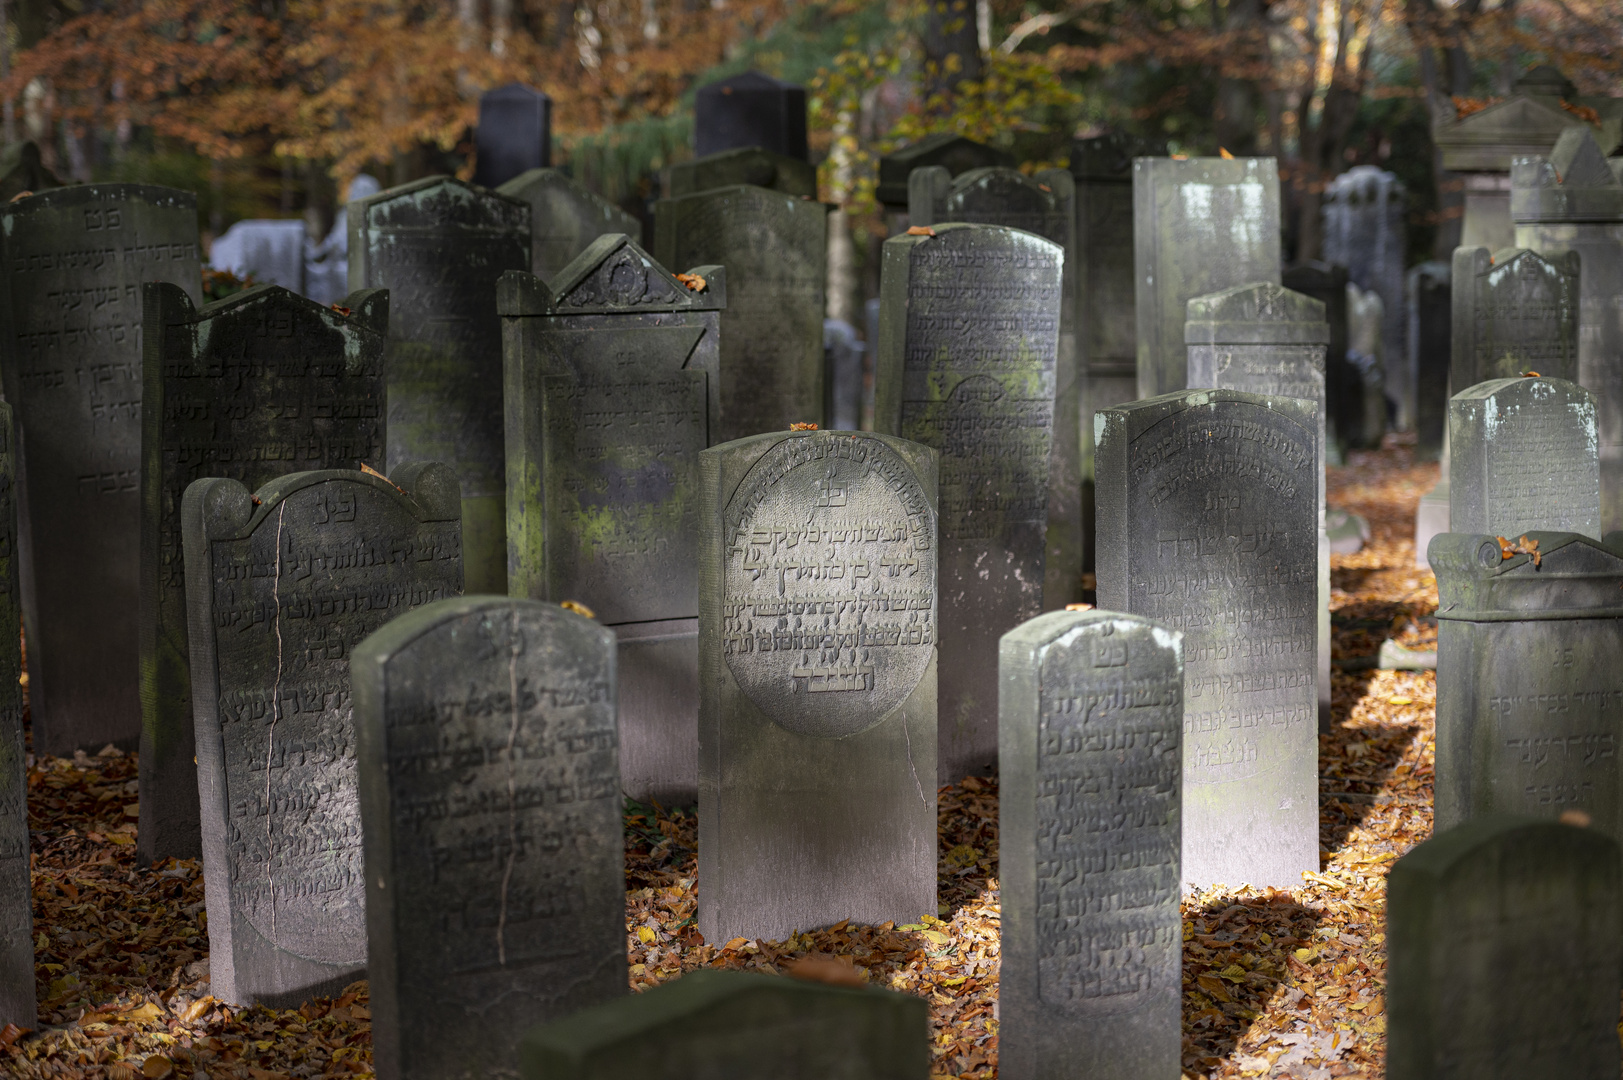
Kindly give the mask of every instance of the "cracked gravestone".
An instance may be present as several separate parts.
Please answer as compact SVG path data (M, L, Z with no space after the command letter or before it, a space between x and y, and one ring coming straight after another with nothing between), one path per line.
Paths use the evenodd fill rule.
M0 636L0 1029L11 1023L26 1029L36 1027L35 969L25 747L22 719L21 642L16 632ZM17 557L16 442L11 407L0 402L0 625L19 627L21 614Z
M496 189L496 193L529 204L532 247L530 272L548 281L601 236L621 232L640 239L642 226L639 220L581 185L558 169L534 168L517 175Z
M1573 381L1578 377L1578 315L1580 255L1570 251L1547 258L1531 250L1510 248L1491 253L1487 248L1456 248L1452 265L1452 309L1450 385L1460 391L1492 379L1509 378L1530 373Z

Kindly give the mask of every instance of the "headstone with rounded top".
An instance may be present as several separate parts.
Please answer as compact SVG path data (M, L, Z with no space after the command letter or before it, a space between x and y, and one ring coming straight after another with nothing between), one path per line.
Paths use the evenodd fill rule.
M803 87L775 79L758 71L749 71L699 87L694 100L694 153L697 158L742 147L758 147L802 161L808 160L806 95Z
M1415 393L1414 358L1407 354L1405 327L1405 268L1407 264L1407 213L1405 188L1394 173L1369 165L1359 165L1335 178L1325 189L1322 207L1324 261L1346 267L1349 279L1362 289L1379 294L1383 304L1382 338L1385 358L1386 392L1399 406L1397 428L1411 431L1415 421Z
M531 169L550 167L551 162L551 98L541 90L516 82L484 92L480 99L478 123L475 130L476 161L474 183L494 189Z
M21 639L11 632L0 639L0 1028L10 1024L30 1029L36 1026L35 963L32 915L31 854L28 822L26 752L22 719ZM0 618L6 626L19 626L21 613L17 559L16 441L10 406L0 402Z
M1450 384L1459 391L1489 380L1532 374L1575 381L1578 374L1578 321L1580 254L1570 251L1547 258L1532 250L1513 248L1491 253L1485 248L1460 248L1454 251L1452 270L1452 311Z
M526 171L497 187L497 193L529 204L531 211L532 258L530 272L549 280L601 236L618 233L641 239L642 226L638 219L584 187L558 169L537 168Z

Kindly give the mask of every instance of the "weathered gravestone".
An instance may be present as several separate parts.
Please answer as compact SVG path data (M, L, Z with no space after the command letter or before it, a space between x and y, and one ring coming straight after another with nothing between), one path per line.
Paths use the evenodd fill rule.
M954 176L982 167L1015 167L1016 161L1007 152L951 132L939 132L921 138L880 158L875 196L880 203L890 209L905 212L910 201L909 178L915 169L933 166L944 167Z
M1412 849L1395 863L1387 878L1387 1078L1398 1080L1612 1080L1620 1068L1617 1018L1623 951L1617 910L1623 901L1617 842L1598 832L1569 825L1496 815L1446 831Z
M6 400L14 405L22 459L19 475L19 573L27 636L34 752L69 755L77 748L99 749L111 740L132 748L140 735L138 607L142 282L171 281L196 298L201 287L194 194L135 183L66 186L0 206L9 307L3 311L12 348L0 370Z
M296 293L304 293L306 229L302 219L250 219L234 222L210 247L209 264L212 269L227 272L262 285L278 285Z
M728 305L721 317L720 372L720 416L711 441L726 441L764 432L786 430L794 423L821 423L824 398L823 327L826 279L826 205L753 186L733 186L660 201L655 209L655 257L663 267L722 265L728 270Z
M581 615L535 601L486 596L440 600L395 619L357 645L352 657L355 739L364 858L374 1060L379 1074L404 1080L517 1075L519 1040L530 1025L625 995L627 988L623 821L616 748L614 634Z
M1189 390L1105 410L1096 420L1098 476L1099 606L1141 615L1184 633L1185 692L1183 738L1182 876L1185 883L1291 887L1318 864L1315 660L1317 569L1317 410L1311 402L1225 390Z
M808 159L806 95L803 87L778 80L756 71L749 71L701 87L695 95L694 116L694 155L700 157L742 147L758 147L803 161Z
M532 257L528 204L446 177L429 177L352 203L348 209L350 289L387 287L391 296L387 359L387 457L391 471L404 462L430 460L452 465L461 485L467 587L470 593L505 593L504 489L505 481L500 320L496 310L496 282L506 270L528 270Z
M255 286L197 311L186 291L166 282L144 285L140 575L141 716L139 854L145 860L201 856L181 514L184 492L193 481L206 477L228 477L252 489L288 472L365 466L382 470L384 449L383 358L388 317L388 292L375 289L348 297L349 316L274 286Z
M1486 381L1456 394L1450 404L1450 529L1462 533L1490 533L1512 538L1531 530L1579 533L1597 539L1601 538L1601 489L1597 455L1596 395L1579 385L1561 379L1521 377Z
M926 1080L930 1065L928 1005L920 998L872 987L857 989L735 971L697 970L643 993L589 1009L529 1031L520 1047L523 1080L829 1080Z
M721 267L696 268L703 289L688 289L624 235L601 237L548 285L529 275L504 275L499 303L505 321L508 484L509 587L513 596L583 603L620 637L617 665L621 776L628 795L669 805L692 805L698 793L698 454L709 445L718 410L718 316L726 304L726 274Z
M1325 355L1324 382L1326 441L1326 464L1341 464L1348 449L1368 446L1365 400L1360 372L1348 359L1349 339L1347 277L1346 268L1322 262L1307 262L1286 269L1282 275L1282 284L1286 289L1309 297L1323 304L1330 337ZM1378 446L1379 434L1372 442Z
M530 272L549 280L601 236L620 233L641 239L642 226L638 219L582 186L559 170L548 168L535 168L524 172L498 187L497 194L529 204L532 245Z
M1211 159L1138 158L1133 165L1138 397L1146 398L1185 388L1187 364L1183 330L1188 299L1250 282L1281 282L1280 204L1277 165L1274 158Z
M11 1024L30 1029L36 1026L35 977L25 747L22 721L21 652L19 636L13 632L0 637L0 1027ZM22 620L17 555L16 445L11 407L0 402L0 626L17 627Z
M1492 254L1485 248L1460 248L1454 251L1452 270L1451 385L1456 392L1490 380L1532 374L1577 381L1577 344L1580 256L1574 251L1547 258L1527 249L1504 249Z
M1411 269L1407 274L1408 350L1415 367L1416 405L1415 425L1417 441L1414 453L1416 462L1440 461L1447 425L1449 368L1451 359L1452 305L1451 266L1441 262L1425 262Z
M1440 830L1485 813L1508 812L1550 817L1573 807L1591 814L1598 829L1623 837L1623 795L1619 789L1619 746L1623 741L1623 672L1616 661L1623 644L1623 534L1611 534L1605 543L1572 533L1532 531L1525 534L1536 554L1505 552L1496 535L1452 533L1433 538L1429 554L1440 592L1437 676L1436 821ZM1522 533L1508 539L1518 548Z
M701 934L714 943L738 937L775 939L849 918L860 923L902 922L933 911L936 902L937 454L923 446L880 435L842 432L773 433L719 446L701 453L699 590L700 604L699 858L704 888L697 917Z
M474 183L491 188L502 185L530 170L547 168L551 163L551 98L541 90L516 82L484 92L480 99L478 122L475 131L476 160Z
M815 198L817 194L816 168L802 159L791 157L756 146L728 150L672 165L666 173L664 197L673 198L741 184L764 188L799 197Z
M1182 693L1181 637L1144 618L1101 611L1058 611L1039 616L1004 635L1000 644L1001 694L999 699L1001 950L999 1074L1012 1080L1071 1074L1077 1061L1087 1060L1086 1074L1122 1080L1158 1080L1179 1075L1182 936L1179 909Z
M941 452L941 606L938 771L947 780L989 771L996 761L997 642L1003 633L1042 611L1048 483L1064 250L1030 233L991 225L946 224L927 235L896 236L884 243L881 321L876 362L875 428L931 447Z
M290 1007L361 977L368 958L349 657L356 644L403 611L462 593L460 508L455 473L440 463L411 463L396 469L392 478L339 470L294 473L274 479L254 493L234 479L197 480L186 491L182 509L205 882L213 995L225 1002Z
M1359 165L1338 176L1325 188L1322 207L1324 261L1346 267L1349 279L1363 290L1378 293L1384 306L1381 336L1384 347L1386 392L1399 405L1397 427L1412 431L1415 419L1414 357L1408 355L1404 321L1407 220L1405 187L1394 174L1371 165Z

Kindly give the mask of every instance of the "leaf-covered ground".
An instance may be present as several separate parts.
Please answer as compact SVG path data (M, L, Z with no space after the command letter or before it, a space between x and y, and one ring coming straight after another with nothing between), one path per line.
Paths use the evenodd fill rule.
M1271 1077L1277 1080L1381 1075L1384 1049L1384 875L1394 859L1430 834L1434 695L1433 674L1380 672L1348 662L1373 655L1387 636L1413 648L1434 643L1436 594L1431 574L1413 568L1412 526L1417 497L1435 481L1436 466L1411 466L1407 448L1394 441L1331 472L1330 501L1367 517L1375 533L1364 553L1333 559L1334 731L1321 738L1321 871L1290 891L1257 890L1238 883L1185 898L1183 1065L1189 1078ZM136 768L133 757L110 752L71 759L41 758L29 770L37 973L43 1028L36 1032L0 1031L0 1070L21 1076L272 1080L370 1075L370 1023L365 982L296 1010L228 1009L208 995L206 918L198 863L169 861L143 869L134 858ZM757 969L840 983L859 979L925 997L931 1003L933 1071L940 1076L996 1076L999 930L996 781L970 779L940 789L939 907L902 926L841 926L780 941L703 942L696 930L696 822L688 810L631 806L627 814L627 945L632 988L642 990L700 966Z

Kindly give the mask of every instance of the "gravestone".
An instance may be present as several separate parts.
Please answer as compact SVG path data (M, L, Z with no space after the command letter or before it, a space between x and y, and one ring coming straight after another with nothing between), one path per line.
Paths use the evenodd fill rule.
M1450 527L1454 532L1500 534L1512 539L1531 530L1579 533L1601 539L1601 486L1596 448L1598 439L1595 394L1563 379L1521 377L1482 382L1455 395L1450 404Z
M196 480L186 491L182 512L212 995L227 1003L289 1008L365 976L367 949L361 830L356 782L350 658L354 645L404 611L462 593L459 502L455 473L440 463L409 463L388 478L337 469L279 476L253 493L235 479Z
M768 434L719 446L701 453L700 542L699 872L704 884L697 921L705 940L776 939L848 919L867 924L915 919L936 905L937 454L917 444L872 433L802 432Z
M1005 151L950 132L940 132L926 136L879 158L875 196L887 209L906 211L909 201L909 177L915 169L933 166L944 167L954 176L982 167L1014 167L1017 161Z
M1350 281L1381 296L1383 310L1382 337L1386 379L1385 392L1399 405L1397 427L1401 430L1414 430L1416 382L1413 357L1408 354L1405 327L1405 274L1407 243L1406 189L1394 174L1371 165L1359 165L1338 176L1325 187L1322 206L1324 261L1346 267Z
M1387 354L1382 336L1385 319L1385 304L1378 293L1364 290L1349 281L1344 297L1348 313L1348 363L1357 374L1363 396L1365 425L1360 440L1368 447L1379 447L1387 427L1389 402L1384 389L1386 382Z
M209 250L209 265L211 269L228 272L257 284L278 285L296 293L305 292L304 269L305 265L306 229L302 219L250 219L236 222L214 241Z
M840 319L824 319L825 382L826 398L824 412L828 428L835 430L860 430L864 385L864 360L867 352L865 343L851 324Z
M1316 678L1317 408L1309 401L1214 389L1185 391L1105 410L1096 421L1098 476L1099 607L1143 616L1184 634L1182 873L1184 883L1292 887L1318 865Z
M9 1024L31 1029L36 1026L35 963L32 918L31 862L28 820L25 744L22 717L20 637L14 632L0 637L0 1029ZM0 624L19 627L22 613L17 562L16 444L10 406L0 402Z
M1324 381L1326 440L1326 464L1341 465L1348 450L1368 446L1364 389L1360 371L1349 360L1347 273L1344 267L1321 262L1307 262L1286 269L1282 275L1282 284L1287 289L1323 303L1330 336L1325 355Z
M141 703L139 856L148 863L165 857L198 858L201 850L188 646L181 506L187 486L204 477L228 477L252 489L291 471L384 466L383 358L388 317L388 292L377 289L348 297L347 315L273 285L255 286L197 311L186 291L168 282L144 285L140 569L140 647Z
M818 1080L837 1077L852 1080L926 1080L930 1070L928 1004L921 998L873 987L849 988L736 971L700 969L646 991L535 1028L524 1037L520 1050L523 1080Z
M1277 164L1274 158L1138 158L1133 165L1138 398L1147 398L1185 388L1187 359L1183 335L1187 300L1251 282L1279 283L1281 279L1280 203Z
M500 322L496 310L496 282L505 271L528 269L532 255L528 204L446 177L430 177L362 199L348 208L350 288L386 287L391 293L387 381L387 456L391 471L405 461L430 460L451 464L460 480L467 589L471 593L505 593L504 487L505 483Z
M791 196L815 198L817 194L817 169L803 159L791 157L754 145L720 152L669 166L665 181L665 197L672 198L743 184L770 189Z
M823 423L824 384L822 326L825 315L827 206L754 186L733 186L660 201L655 207L656 258L663 267L718 265L728 268L728 304L721 317L719 426L713 429L712 442L726 441L764 432L786 430L792 423Z
M1448 381L1451 356L1452 308L1451 266L1441 262L1425 262L1411 269L1407 275L1408 347L1415 366L1417 442L1413 458L1419 462L1440 461L1447 424Z
M997 642L1005 632L1042 611L1055 367L1061 307L1063 248L1034 235L999 226L953 223L936 228L934 234L893 237L884 243L881 318L876 366L875 428L937 449L941 456L940 652L938 774L948 781L991 770L996 760Z
M44 164L37 144L29 139L12 145L0 152L0 202L8 203L21 195L64 186L62 181Z
M549 280L571 262L600 236L621 233L640 239L642 227L638 219L585 188L559 170L548 168L535 168L524 172L498 187L497 194L529 204L532 245L530 272Z
M1593 830L1498 814L1437 834L1398 859L1387 877L1387 1077L1391 1080L1554 1080L1609 1080L1620 1071L1620 1052L1616 1028L1623 952L1617 912L1622 896L1617 842Z
M1451 386L1462 390L1491 379L1510 378L1536 371L1538 375L1575 381L1578 373L1577 356L1579 254L1571 251L1548 259L1527 249L1503 249L1491 255L1486 248L1459 248L1454 251L1452 270Z
M803 87L780 81L757 71L748 71L701 87L695 95L694 116L694 155L700 157L743 147L758 147L804 161L808 159L806 94Z
M617 665L621 776L625 792L639 800L692 806L698 794L698 454L709 445L718 409L719 313L726 305L726 273L721 267L696 268L704 289L691 291L623 235L601 237L547 285L529 274L504 275L498 300L505 324L508 491L509 589L516 597L582 603L620 637Z
M0 371L6 401L11 402L22 456L18 479L19 576L26 631L34 753L65 755L115 742L133 749L140 733L138 590L142 282L167 280L197 297L200 289L195 195L174 189L136 184L87 184L54 189L0 206L9 306L4 312L11 351Z
M1179 907L1181 748L1183 671L1179 635L1140 617L1101 611L1057 611L1033 619L1004 635L1000 647L1001 690L999 703L1001 940L999 1075L1013 1080L1071 1074L1078 1060L1087 1060L1089 1074L1121 1080L1156 1080L1179 1075L1182 937Z
M484 92L480 99L478 123L475 132L476 165L473 181L486 188L496 188L531 170L548 168L551 163L551 98L541 90L516 82Z
M614 633L589 619L551 604L489 596L439 600L393 620L355 647L352 660L355 748L364 854L374 1064L382 1076L413 1078L516 1075L519 1040L530 1025L625 995L627 988L623 820L616 751Z
M1075 185L1067 170L1048 169L1029 177L1012 168L975 169L954 178L943 167L917 168L910 177L909 221L916 227L952 221L1004 226L1038 235L1060 246L1063 252L1061 316L1054 379L1055 390L1050 462L1043 604L1049 610L1082 600L1083 541L1079 415L1081 407L1076 355L1075 280L1079 260L1075 232Z
M307 246L305 264L305 295L322 304L340 303L349 292L347 202L360 200L381 190L380 182L368 174L360 173L350 182L346 191L346 202L336 209L333 225L322 242Z
M1618 598L1623 592L1623 535L1613 533L1604 543L1575 533L1531 531L1508 538L1519 548L1537 542L1537 555L1505 552L1496 535L1452 533L1434 537L1428 552L1440 592L1437 668L1436 821L1441 830L1486 813L1520 813L1552 818L1569 809L1583 809L1609 836L1623 836L1623 795L1619 789L1618 745L1623 742L1623 675L1617 662L1623 634Z

